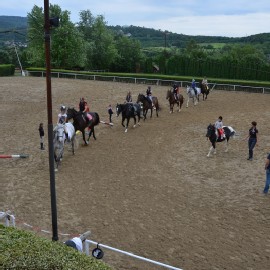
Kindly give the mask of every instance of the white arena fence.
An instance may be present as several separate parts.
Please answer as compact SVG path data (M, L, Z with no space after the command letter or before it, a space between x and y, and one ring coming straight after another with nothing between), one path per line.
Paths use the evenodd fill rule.
M182 269L172 266L156 261L143 257L136 255L132 253L128 252L105 245L94 241L90 240L87 239L85 242L85 252L88 256L90 252L90 244L94 244L95 246L96 247L103 248L119 253L132 257L136 259L154 264L168 269L178 270L182 270Z
M85 243L84 244L84 251L87 256L92 255L90 252L90 246L91 244L95 245L95 247L103 248L122 254L126 255L133 258L160 266L168 269L177 270L182 270L182 269L166 264L156 261L140 256L134 254L129 252L125 251L106 245L90 240L86 239ZM15 216L10 214L12 213L9 211L4 212L0 211L0 224L2 220L4 222L5 227L11 227L9 226L15 227ZM34 227L26 223L24 223L24 225L30 228ZM44 230L40 230L41 232L50 233L52 233L51 232ZM60 234L63 235L71 235L69 234Z
M128 77L109 76L99 75L92 75L73 73L51 72L51 77L58 78L82 79L87 80L95 80L100 81L117 82L128 83L141 84L154 85L167 86L171 86L175 83L179 84L179 86L184 87L192 83L188 81L163 80L159 79L140 78ZM270 94L270 87L258 87L238 85L212 83L208 83L211 91L215 90L236 91L241 92L255 93ZM32 74L35 76L44 77L46 76L46 71L28 71L27 74L28 76Z

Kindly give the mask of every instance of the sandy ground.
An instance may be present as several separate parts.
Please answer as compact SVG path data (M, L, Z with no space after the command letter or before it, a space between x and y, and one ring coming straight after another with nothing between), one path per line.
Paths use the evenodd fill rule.
M270 195L265 196L261 194L265 180L264 164L267 152L270 151L270 95L215 91L210 94L207 101L201 102L195 107L184 108L180 113L169 114L169 108L165 98L167 87L152 86L153 92L159 99L162 109L159 116L142 122L140 127L130 128L126 134L120 123L120 119L113 116L114 127L100 124L96 129L96 142L91 138L89 146L83 146L81 136L77 136L78 144L74 157L66 147L64 158L56 179L59 233L78 234L90 229L92 233L91 239L126 251L184 269L200 270L223 269L268 270L270 263ZM0 159L1 198L0 203L0 211L11 209L17 218L17 226L24 229L23 222L45 230L51 230L50 198L47 132L46 83L45 78L21 77L0 78L0 127L0 154L13 154L24 153L30 155L28 159ZM53 115L55 123L60 105L77 106L80 97L84 96L89 103L91 111L99 112L101 120L108 121L107 106L111 103L115 109L116 102L123 102L127 91L131 90L134 100L140 92L145 92L147 85L63 79L52 79ZM229 152L224 152L225 144L219 142L216 156L206 157L210 146L205 136L207 124L214 122L219 115L223 116L224 124L233 126L239 135L230 142ZM146 262L142 262L104 249L105 253L104 260L116 269L164 269ZM253 120L258 121L259 137L259 144L256 148L253 162L247 161L247 142L243 141ZM44 122L46 136L45 151L40 151L38 128L40 122ZM39 236L52 237L38 231ZM64 242L67 238L60 235L59 240Z

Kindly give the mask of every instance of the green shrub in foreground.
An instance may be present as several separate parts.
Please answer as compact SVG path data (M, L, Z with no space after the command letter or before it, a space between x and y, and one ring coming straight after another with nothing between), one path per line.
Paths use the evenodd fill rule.
M13 228L0 225L0 269L32 269L39 270L43 269L80 270L110 270L111 268L102 262L95 259L66 246L60 242L54 242L47 239L36 236L34 233L24 231Z

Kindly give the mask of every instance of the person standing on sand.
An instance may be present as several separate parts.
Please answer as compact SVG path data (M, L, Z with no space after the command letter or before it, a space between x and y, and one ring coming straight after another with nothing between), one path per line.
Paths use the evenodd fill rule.
M249 156L247 159L248 160L252 161L253 159L253 150L255 146L258 142L258 134L257 123L258 122L252 121L251 125L252 125L250 129L249 128L249 133L247 137L244 140L248 139Z
M264 188L263 193L266 194L268 193L270 184L270 154L269 152L265 163L266 177L265 187Z
M45 133L44 132L43 123L40 123L39 127L38 131L39 129L40 141L40 148L41 150L45 150L44 145L44 137Z

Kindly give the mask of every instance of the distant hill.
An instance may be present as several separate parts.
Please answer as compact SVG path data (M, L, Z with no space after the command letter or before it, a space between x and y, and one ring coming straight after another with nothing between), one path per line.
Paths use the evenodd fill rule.
M134 38L140 40L142 47L156 47L173 46L181 48L185 47L186 43L192 40L200 44L219 43L253 43L262 44L270 41L270 33L265 33L253 35L245 37L236 38L219 36L194 36L174 33L170 32L166 32L149 28L134 26L109 26L110 29L116 32L121 32ZM164 39L166 34L166 40Z
M214 44L218 43L222 44L227 43L239 43L245 44L249 43L255 45L257 45L263 49L266 54L270 54L270 33L264 33L243 37L238 38L234 38L219 36L194 36L161 31L156 29L134 26L118 26L109 26L107 27L116 33L124 34L140 41L143 48L152 47L171 47L184 48L191 39L200 44ZM12 41L26 42L27 24L27 17L11 16L0 16L0 46L4 44L4 42Z
M12 16L0 16L0 45L2 45L6 42L14 42L12 41L25 43L26 41L27 23L27 19L26 17Z
M143 47L164 47L166 41L166 46L170 47L171 46L180 47L178 48L184 47L188 41L193 40L199 43L219 43L240 42L240 38L233 38L217 36L193 36L169 32L165 32L160 30L156 30L151 28L140 27L136 26L122 26L116 25L118 26L109 26L110 29L116 32L123 32L125 35L130 34L134 39L138 39L141 43Z

